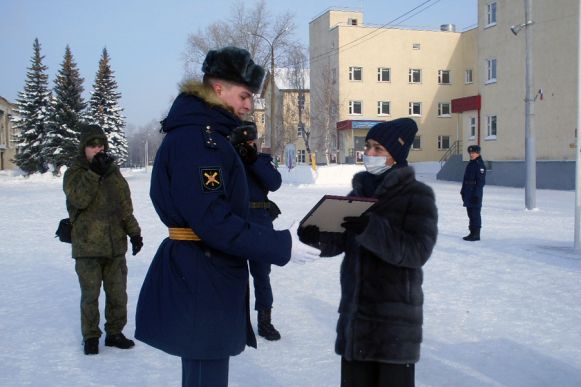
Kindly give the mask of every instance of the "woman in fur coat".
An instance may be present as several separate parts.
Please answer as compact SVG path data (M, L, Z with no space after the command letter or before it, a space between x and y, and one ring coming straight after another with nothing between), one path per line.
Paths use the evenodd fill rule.
M377 202L360 217L346 217L342 225L346 231L342 234L319 232L315 225L299 229L299 236L304 242L321 248L321 256L332 256L345 252L341 268L341 295L335 352L342 356L341 375L341 386L415 386L415 363L419 361L423 316L422 267L430 257L437 238L437 211L433 189L416 180L413 168L407 165L407 157L418 127L412 119L404 118L378 124L371 128L366 138L364 162L366 171L354 175L350 196L376 198Z

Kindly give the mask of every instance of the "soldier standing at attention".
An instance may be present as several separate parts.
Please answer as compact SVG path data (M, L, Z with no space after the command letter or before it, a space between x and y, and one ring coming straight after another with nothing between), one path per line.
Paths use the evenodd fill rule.
M108 142L103 130L97 125L85 125L81 128L80 155L64 174L63 183L67 208L72 224L72 253L81 288L81 325L84 344L84 354L89 355L98 354L99 339L102 333L99 327L99 311L98 300L102 282L106 296L105 315L107 321L104 327L106 332L105 345L129 350L135 343L123 335L122 331L127 321L127 267L125 255L127 248L127 238L129 234L133 255L137 254L143 246L140 227L134 216L129 187L112 157L107 154Z
M481 219L481 213L483 194L483 188L485 184L486 170L484 163L480 155L481 150L479 145L471 145L467 148L470 158L465 170L461 192L464 207L466 207L467 213L469 220L469 229L470 233L466 236L462 238L467 241L480 241L480 232L482 224Z
M317 258L319 251L296 241L288 230L279 230L249 221L249 195L244 166L228 137L251 109L253 96L260 88L264 75L263 68L255 64L246 50L234 47L209 51L202 66L203 82L186 81L161 126L166 134L156 156L151 179L150 196L161 221L168 227L169 237L163 240L151 264L141 289L136 312L136 338L154 347L182 358L182 386L228 386L229 358L242 352L246 345L256 347L256 341L250 321L248 259L283 266L291 259Z

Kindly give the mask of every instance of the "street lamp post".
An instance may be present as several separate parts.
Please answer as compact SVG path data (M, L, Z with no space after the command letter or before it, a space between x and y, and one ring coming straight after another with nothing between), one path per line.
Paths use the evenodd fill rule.
M526 170L525 193L525 205L528 210L536 209L536 145L534 129L534 104L535 98L533 94L533 77L532 54L531 54L533 38L532 29L527 27L535 23L531 20L532 10L531 0L524 0L525 6L525 23L518 25L514 25L510 27L511 32L516 36L522 29L525 29L525 164Z
M267 42L270 48L270 103L271 107L270 108L271 112L270 117L270 140L271 152L273 157L276 163L277 152L276 129L275 122L276 124L276 110L275 87L275 77L274 73L275 69L274 54L274 50L277 40L289 29L283 29L271 40L260 34L251 32L247 32L247 34L258 37L262 39Z

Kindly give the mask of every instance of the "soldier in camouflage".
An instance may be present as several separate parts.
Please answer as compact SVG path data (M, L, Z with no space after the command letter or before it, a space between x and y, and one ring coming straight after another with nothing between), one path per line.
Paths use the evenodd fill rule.
M88 355L97 354L100 335L98 299L102 282L106 296L105 316L106 322L104 327L106 334L105 345L125 349L133 347L135 343L123 335L122 331L127 321L127 267L125 255L127 248L127 235L131 239L133 256L137 254L143 245L139 224L134 216L129 187L112 157L107 154L108 145L106 135L98 125L84 125L81 131L80 146L80 155L65 173L63 183L67 208L72 224L72 253L81 288L81 324L84 346L84 353Z

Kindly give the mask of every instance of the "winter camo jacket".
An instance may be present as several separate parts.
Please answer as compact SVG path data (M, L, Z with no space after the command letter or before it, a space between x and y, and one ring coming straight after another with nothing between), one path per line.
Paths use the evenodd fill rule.
M63 180L63 187L66 197L67 210L73 225L72 232L72 258L103 257L110 258L126 254L127 248L127 236L139 235L141 231L137 221L133 214L133 208L128 184L116 165L111 165L108 171L102 176L90 170L88 160L81 155L65 173Z

